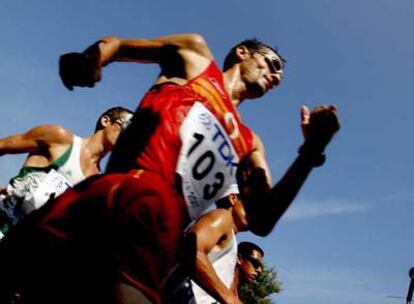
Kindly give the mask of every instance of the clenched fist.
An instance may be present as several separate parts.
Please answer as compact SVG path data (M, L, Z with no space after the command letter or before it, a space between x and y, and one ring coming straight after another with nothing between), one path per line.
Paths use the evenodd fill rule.
M61 79L63 83L67 89L72 90L74 86L83 87L94 87L95 83L101 79L101 67L97 63L95 56L87 53L68 53L61 56L59 62L59 72Z
M306 106L302 106L301 111L301 125L307 149L311 150L315 153L322 153L335 134L340 128L339 118L337 114L336 107L332 105L327 106L319 106L310 111Z

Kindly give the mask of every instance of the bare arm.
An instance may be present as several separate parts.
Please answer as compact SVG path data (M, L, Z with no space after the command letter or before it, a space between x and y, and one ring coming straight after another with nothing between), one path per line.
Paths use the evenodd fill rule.
M0 139L0 155L9 154L28 153L45 150L46 151L54 144L63 144L72 142L72 133L60 126L54 125L42 125L33 128L24 133L10 136L2 139Z
M196 248L195 258L193 267L189 267L194 269L193 278L202 288L221 303L241 303L229 288L227 288L217 275L210 260L209 259L208 254L224 237L227 241L232 238L232 217L230 212L222 209L217 209L207 213L200 218L191 229L185 240L195 240Z
M325 148L339 129L339 122L335 108L331 106L327 107L317 107L311 114L307 108L302 108L302 125L305 141L298 156L282 178L272 187L270 187L270 174L260 147L251 155L244 166L245 172L241 178L243 197L251 231L258 235L264 236L270 233L274 226L290 205L311 171L323 161Z
M99 52L97 65L103 66L111 62L116 61L143 62L161 63L164 48L171 48L178 52L181 51L190 50L212 60L212 56L204 40L201 36L194 34L182 34L180 35L174 35L150 39L123 39L112 36L106 37L96 43L84 52L94 54L94 52Z
M161 75L167 78L171 78L175 77L183 79L190 79L201 72L209 63L213 57L206 43L202 37L196 34L183 34L162 37L151 39L123 39L112 36L103 38L88 48L82 54L76 53L71 53L61 56L60 61L60 75L65 86L69 89L73 89L73 86L88 87L93 87L95 83L101 79L101 68L109 63L117 61L122 62L157 63L161 65Z

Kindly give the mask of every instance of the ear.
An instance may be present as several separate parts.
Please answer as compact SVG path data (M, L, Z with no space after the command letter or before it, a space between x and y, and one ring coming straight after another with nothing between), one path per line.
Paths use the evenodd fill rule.
M231 194L229 194L229 199L228 197L229 204L233 207L234 207L238 200L238 195L233 193Z
M109 116L106 115L102 117L101 120L101 124L104 128L111 124L111 120Z
M238 254L236 264L238 266L242 265L241 264L240 257Z
M249 50L248 50L246 46L242 45L241 45L237 47L236 50L237 57L242 61L251 56L251 54Z

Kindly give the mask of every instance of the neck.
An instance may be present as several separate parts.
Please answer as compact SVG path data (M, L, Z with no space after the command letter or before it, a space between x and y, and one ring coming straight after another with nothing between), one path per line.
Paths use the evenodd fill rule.
M227 92L233 104L233 105L237 107L243 100L243 93L245 90L245 86L243 82L241 80L240 74L240 70L238 65L234 65L233 67L227 70L223 73L224 84Z
M89 137L84 139L85 143L84 148L88 156L93 163L98 164L99 164L100 160L108 153L111 148L109 144L105 144L105 142L103 132L99 131L98 132Z

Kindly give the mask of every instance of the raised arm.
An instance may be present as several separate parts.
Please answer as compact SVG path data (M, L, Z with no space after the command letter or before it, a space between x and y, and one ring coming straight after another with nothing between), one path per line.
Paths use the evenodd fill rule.
M43 150L46 151L54 144L63 144L67 143L70 144L72 140L72 136L70 132L62 127L57 125L41 125L35 127L24 133L15 135L0 139L0 156L6 154L30 153Z
M302 186L312 169L323 164L325 159L324 150L340 127L338 118L335 107L331 106L321 106L310 112L306 107L302 107L301 112L301 123L305 141L299 150L299 154L293 163L282 178L271 188L270 174L266 164L263 152L260 147L256 150L242 166L240 177L240 181L243 199L250 226L251 231L258 235L264 236L270 233L277 222L290 205Z
M96 82L100 81L101 77L101 68L109 63L117 61L122 62L156 63L160 64L161 70L161 77L172 78L190 79L198 74L206 67L213 57L205 41L200 35L194 34L183 34L162 37L151 39L123 39L112 36L103 38L92 45L82 53L70 53L62 55L60 59L60 75L64 84L68 89L72 90L74 86L85 87L93 87Z
M226 242L232 240L232 215L228 210L218 209L209 212L204 215L194 224L186 238L186 245L190 248L195 247L195 254L194 259L189 259L189 261L194 261L194 265L189 265L193 270L192 279L220 303L241 303L230 289L225 286L218 276L207 254L221 242Z

